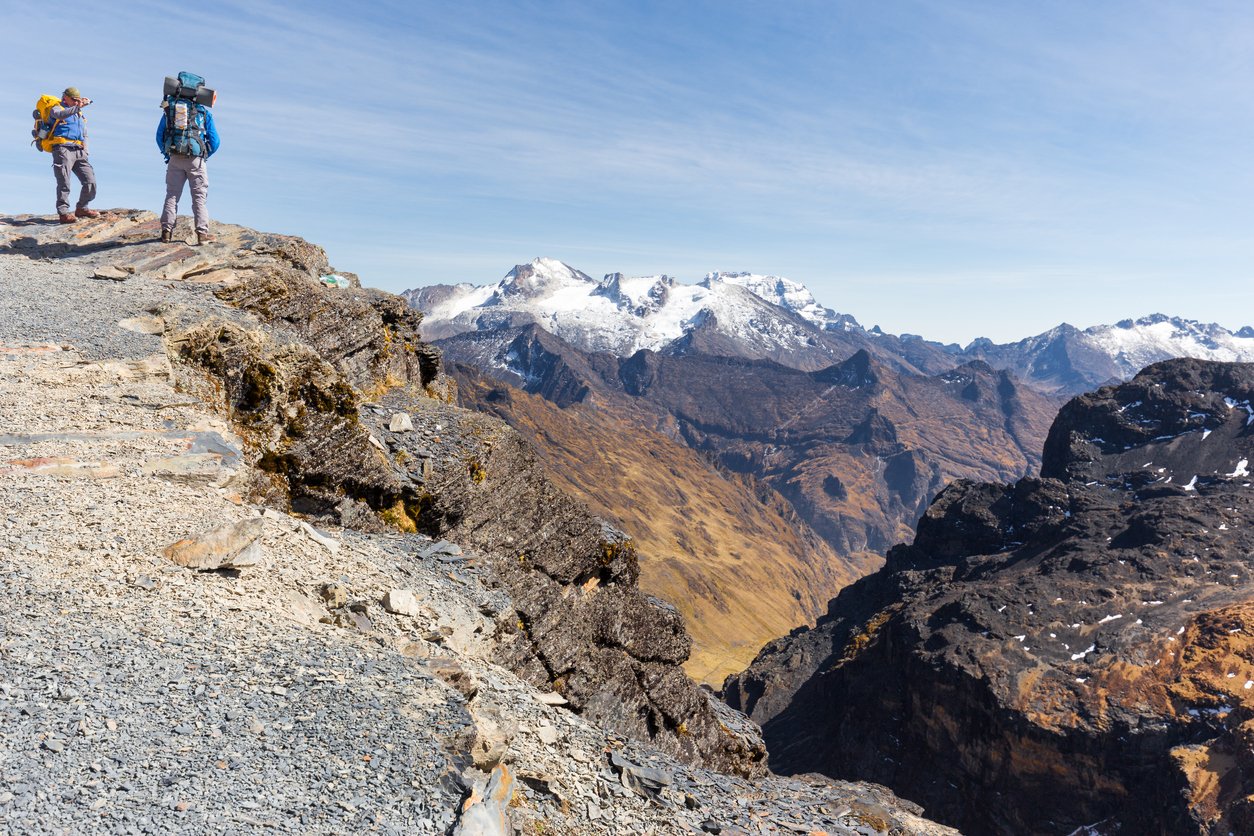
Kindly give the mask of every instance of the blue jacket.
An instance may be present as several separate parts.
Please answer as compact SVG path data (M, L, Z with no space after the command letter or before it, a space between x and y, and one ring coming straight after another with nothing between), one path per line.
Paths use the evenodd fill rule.
M205 115L205 136L207 148L206 158L212 156L218 149L220 145L220 139L216 129L211 110L203 105L195 105ZM164 141L166 126L166 116L164 111L156 129L156 143L159 150L164 154Z
M55 105L50 112L51 118L56 121L56 126L52 133L52 137L59 137L65 142L82 144L86 138L85 122L79 106L68 107L61 105Z

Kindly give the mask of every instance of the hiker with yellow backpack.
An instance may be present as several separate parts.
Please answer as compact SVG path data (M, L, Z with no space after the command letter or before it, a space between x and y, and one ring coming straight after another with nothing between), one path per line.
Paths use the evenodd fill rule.
M99 217L99 213L87 205L95 198L97 189L94 170L88 158L86 120L82 110L91 104L91 100L82 96L76 87L67 87L59 100L53 95L42 96L37 102L35 113L34 144L38 150L51 153L56 185L56 205L59 221L64 224L73 223L79 219ZM80 193L74 212L70 211L71 174L81 182Z

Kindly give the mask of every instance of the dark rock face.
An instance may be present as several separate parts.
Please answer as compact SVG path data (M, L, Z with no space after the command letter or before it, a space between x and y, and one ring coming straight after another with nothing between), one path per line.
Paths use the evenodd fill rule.
M1171 474L1175 485L1196 476L1199 483L1232 477L1234 462L1229 460L1234 452L1246 455L1249 417L1242 411L1254 398L1244 364L1215 364L1190 359L1153 364L1125 386L1104 389L1074 399L1062 409L1047 438L1041 475L1077 481L1104 479L1127 473L1129 481L1138 486L1158 481L1168 483L1163 473Z
M1131 382L1075 399L1064 408L1049 435L1042 477L1004 486L957 481L940 493L918 525L914 543L890 550L884 569L843 590L815 628L796 632L767 646L748 670L726 681L725 697L763 725L775 770L875 780L926 806L930 815L972 833L1066 833L1097 822L1099 833L1164 834L1254 832L1254 538L1254 491L1249 468L1254 452L1254 366L1182 360L1153 365Z
M638 587L639 568L634 545L622 534L591 515L585 506L554 488L533 453L517 434L495 419L451 407L437 409L414 409L416 427L439 423L441 438L457 438L460 458L439 460L426 483L418 524L423 531L452 538L492 557L496 572L512 595L517 618L502 622L510 666L532 682L558 691L582 714L686 759L748 776L765 773L765 748L754 725L721 714L714 698L685 675L681 667L692 646L680 615L671 605L645 594ZM404 450L412 436L389 438ZM388 399L389 409L403 405Z

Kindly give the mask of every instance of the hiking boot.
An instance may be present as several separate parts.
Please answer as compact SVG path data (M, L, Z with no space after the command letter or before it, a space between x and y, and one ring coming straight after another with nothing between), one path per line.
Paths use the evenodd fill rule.
M100 214L98 211L85 207L76 210L75 215L78 219L91 218L99 218Z
M169 229L162 229L160 236L161 243L171 243L173 239L173 231Z
M58 215L60 223L65 224L69 224L77 222L77 217L73 214L62 213Z
M201 233L197 232L197 243L201 246L216 243L218 239L210 233Z

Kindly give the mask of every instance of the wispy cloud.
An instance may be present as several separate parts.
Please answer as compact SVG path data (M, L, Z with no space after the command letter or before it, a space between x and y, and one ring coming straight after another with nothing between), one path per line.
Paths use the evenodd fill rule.
M225 147L212 163L211 209L225 219L305 234L370 266L369 279L393 288L438 279L492 280L511 264L541 254L576 260L582 269L698 273L719 265L788 273L834 295L864 275L869 305L876 287L911 287L923 317L943 293L963 299L962 325L981 314L981 291L1034 299L1029 315L1046 315L1029 291L1073 274L1093 292L1069 304L1091 308L1105 285L1114 298L1139 274L1167 308L1186 303L1165 278L1200 267L1232 292L1251 262L1246 206L1254 175L1245 160L1254 135L1245 89L1254 66L1254 9L1228 2L1073 4L922 0L891 4L708 2L674 4L590 2L338 3L222 0L212 12L145 0L111 5L73 2L29 7L9 21L6 83L0 91L0 131L19 138L29 129L24 115L37 93L74 82L97 98L92 125L103 201L155 206L160 197L160 161L152 140L161 77L182 69L199 71L221 92L217 112ZM40 209L51 200L46 158L0 144L5 210ZM81 34L50 74L39 34L70 17Z

